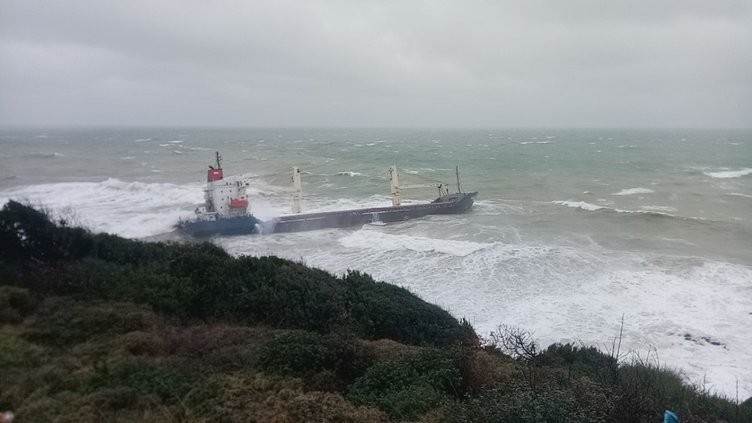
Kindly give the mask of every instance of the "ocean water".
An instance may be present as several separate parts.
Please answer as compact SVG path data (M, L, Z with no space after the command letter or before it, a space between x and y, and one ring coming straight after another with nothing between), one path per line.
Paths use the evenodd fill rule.
M353 268L402 286L470 321L482 336L504 323L530 330L543 346L556 342L580 342L608 349L624 324L623 351L682 370L688 380L725 395L745 397L752 395L752 170L752 130L548 130L286 129L113 129L0 128L0 204L11 198L35 203L91 229L134 238L181 239L172 226L180 217L189 217L203 197L202 185L215 151L223 153L225 173L253 175L252 208L257 217L267 218L289 212L290 169L294 164L303 170L304 210L310 211L390 204L387 167L397 164L403 185L434 185L439 181L455 184L454 167L459 164L463 190L481 192L472 212L457 216L436 216L395 224L265 236L216 237L212 240L234 254L279 255L339 274ZM403 190L405 201L427 201L437 196L435 187Z

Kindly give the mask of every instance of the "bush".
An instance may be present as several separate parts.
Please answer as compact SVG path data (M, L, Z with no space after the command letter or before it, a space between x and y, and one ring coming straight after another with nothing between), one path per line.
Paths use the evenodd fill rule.
M149 310L132 304L122 303L84 303L65 297L54 297L46 300L40 305L35 318L26 337L35 342L58 347L65 347L99 337L125 333L148 328L154 323L154 316Z
M327 390L339 390L362 374L373 363L373 355L371 351L356 341L332 336L324 336L309 332L294 332L279 336L260 349L258 362L261 368L274 373L299 376L303 377L312 386Z
M527 423L535 423L540 422L559 423L602 422L604 417L590 415L580 407L576 400L569 392L555 388L551 388L536 392L521 387L513 384L502 388L497 388L486 391L478 397L461 403L449 411L446 421L468 423L472 422Z
M214 286L215 293L209 295L216 297L217 308L236 313L252 321L265 323L275 327L304 329L322 332L327 332L335 328L350 325L345 306L342 286L338 280L324 271L308 268L303 265L275 257L241 257L232 263L227 270L227 276Z
M27 289L11 286L0 286L0 324L9 323L20 323L24 317L33 311L36 306L37 302L32 296Z
M133 390L141 395L153 395L159 398L164 403L174 403L182 401L195 387L201 387L201 378L181 367L166 365L155 365L148 362L136 359L126 359L119 361L101 361L95 366L94 371L87 380L88 391L93 392L108 389L125 388Z
M404 288L381 282L376 282L368 275L358 272L349 272L343 279L347 290L346 294L349 313L359 326L365 336L372 339L387 338L410 344L440 346L459 345L465 339L469 338L466 327L461 326L459 322L446 311L435 305L425 302Z
M631 421L624 416L635 416L640 419L647 420L659 418L665 409L674 410L685 421L752 421L752 410L737 406L727 399L710 394L702 387L687 385L681 375L675 371L645 362L638 362L622 366L619 370L619 377L615 387L616 397L613 420L625 422Z
M44 350L39 346L22 339L20 337L0 332L0 375L8 375L8 372L37 367L41 364L44 356ZM0 383L0 389L2 389L2 383Z
M566 368L571 375L583 375L603 381L612 381L618 366L616 358L602 352L595 347L575 346L571 344L557 344L551 345L539 355L536 359L539 364L555 367L561 367Z
M305 392L300 381L293 379L282 379L278 376L273 376L245 371L219 376L209 383L209 390L218 394L199 415L207 421L230 422L302 422L306 421L325 422L384 422L388 421L383 412L369 407L357 407L346 401L338 394L319 392Z
M11 200L0 209L0 256L12 263L26 262L30 260L41 261L55 261L63 259L76 259L82 257L91 251L93 244L91 236L86 230L79 228L69 228L64 220L53 222L47 214Z
M461 396L461 378L457 359L454 354L439 350L427 350L415 356L409 356L401 360L383 362L375 364L361 377L355 380L346 397L356 405L368 405L378 407L394 418L412 419L436 407L447 398Z

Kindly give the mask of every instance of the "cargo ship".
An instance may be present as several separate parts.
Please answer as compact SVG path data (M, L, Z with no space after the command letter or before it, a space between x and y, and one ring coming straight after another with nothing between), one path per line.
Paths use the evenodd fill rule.
M197 237L217 235L265 234L295 232L332 228L340 228L368 224L383 224L402 221L437 214L458 214L468 211L472 206L477 192L461 192L459 180L459 172L457 168L457 193L449 193L448 185L443 183L433 186L439 190L439 197L431 202L405 205L401 204L401 192L398 169L394 165L389 170L392 199L392 206L311 213L302 213L302 194L301 173L299 168L293 167L293 176L292 213L264 221L257 218L249 211L250 205L246 190L250 185L250 180L241 176L229 177L225 178L221 163L221 156L217 151L215 165L209 166L204 204L196 208L194 219L180 221L176 227L190 235Z

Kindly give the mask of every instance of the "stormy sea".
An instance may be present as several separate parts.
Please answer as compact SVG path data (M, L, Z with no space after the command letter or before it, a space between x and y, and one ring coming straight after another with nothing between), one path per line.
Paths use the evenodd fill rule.
M419 186L402 192L406 202L430 201L438 195L437 183L450 183L450 190L457 190L455 166L459 166L462 190L480 192L469 214L428 217L401 223L287 234L218 237L211 240L235 255L277 255L340 274L354 268L403 287L471 322L480 335L487 335L502 323L531 331L542 346L557 342L581 342L608 351L622 331L621 350L633 358L680 369L688 380L731 398L752 396L752 173L752 130L487 129L234 129L0 128L0 205L11 199L25 201L91 230L150 240L182 240L173 227L180 218L190 218L197 204L202 202L206 171L219 150L226 175L245 174L252 177L251 211L263 220L289 212L291 166L302 168L305 211L320 211L390 204L388 166L399 167L401 184Z

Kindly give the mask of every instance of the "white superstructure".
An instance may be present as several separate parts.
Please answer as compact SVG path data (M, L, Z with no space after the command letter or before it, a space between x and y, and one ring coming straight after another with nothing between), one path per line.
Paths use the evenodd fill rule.
M196 209L196 214L200 216L204 216L225 217L246 215L249 211L249 203L246 190L250 183L248 179L241 176L236 176L224 178L223 171L221 165L221 157L217 151L216 156L216 167L210 166L207 175L207 185L205 189L205 204Z

